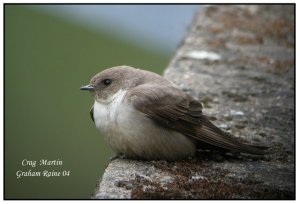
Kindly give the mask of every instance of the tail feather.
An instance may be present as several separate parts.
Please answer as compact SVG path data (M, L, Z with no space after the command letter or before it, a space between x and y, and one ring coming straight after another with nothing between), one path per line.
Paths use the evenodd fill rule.
M235 152L240 152L258 155L262 155L269 154L268 150L267 152L268 147L252 145L251 144L247 144L240 142L235 138L229 134L224 132L207 120L205 120L200 127L197 128L197 134L196 139L197 139L205 143L224 149Z

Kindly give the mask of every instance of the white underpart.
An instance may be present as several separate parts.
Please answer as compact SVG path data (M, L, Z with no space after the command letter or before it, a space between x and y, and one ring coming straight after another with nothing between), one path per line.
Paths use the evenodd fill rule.
M135 109L126 99L126 91L121 90L112 96L113 100L109 103L102 103L95 101L94 108L94 118L97 129L99 129L113 150L118 154L122 153L128 157L150 159L164 159L173 160L183 158L194 155L195 151L195 145L193 141L185 136L177 132L159 126L141 112Z

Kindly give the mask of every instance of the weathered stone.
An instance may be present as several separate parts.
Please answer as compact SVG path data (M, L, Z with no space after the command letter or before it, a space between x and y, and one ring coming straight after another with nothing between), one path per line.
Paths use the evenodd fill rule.
M164 76L204 103L204 113L219 127L235 136L241 140L259 145L269 146L275 153L267 156L234 155L203 151L199 153L199 158L176 162L154 161L150 162L116 159L109 164L104 174L99 188L94 198L103 199L125 198L142 199L162 198L169 199L181 199L185 198L196 199L295 199L295 147L294 140L295 130L294 93L295 89L294 76L295 70L294 57L294 5L261 5L231 6L214 6L206 7L197 14L188 33L165 72Z

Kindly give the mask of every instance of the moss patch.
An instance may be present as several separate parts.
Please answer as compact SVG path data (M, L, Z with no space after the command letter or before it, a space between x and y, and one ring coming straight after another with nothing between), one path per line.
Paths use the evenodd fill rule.
M289 191L274 189L268 184L262 183L256 180L254 174L241 179L235 176L231 177L228 170L217 167L213 167L210 162L204 159L191 159L184 161L176 162L154 161L153 163L156 168L161 170L166 171L174 176L174 180L163 185L158 182L151 181L146 178L138 176L134 179L130 181L133 185L132 194L132 199L294 199L294 193Z

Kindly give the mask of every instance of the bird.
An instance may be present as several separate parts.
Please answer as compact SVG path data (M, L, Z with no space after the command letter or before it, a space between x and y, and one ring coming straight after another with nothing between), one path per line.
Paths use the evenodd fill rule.
M182 90L174 83L164 78L160 75L152 72L123 65L106 69L93 76L89 84L79 89L90 91L95 101L90 111L90 115L96 127L104 137L106 141L115 153L129 159L156 160L166 160L173 161L185 159L191 157L195 157L196 153L200 151L201 144L207 144L208 146L234 153L243 153L257 155L262 155L266 154L266 147L247 144L239 141L231 135L223 131L213 124L202 112L203 107L201 102Z

